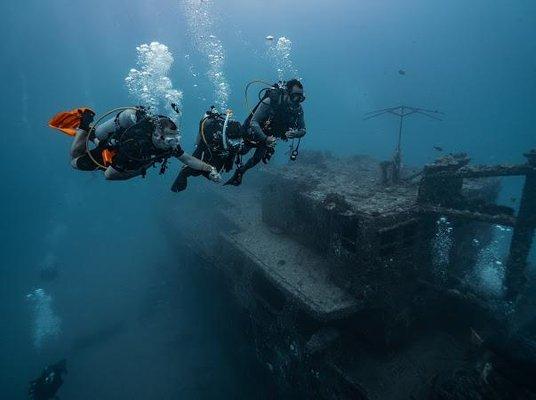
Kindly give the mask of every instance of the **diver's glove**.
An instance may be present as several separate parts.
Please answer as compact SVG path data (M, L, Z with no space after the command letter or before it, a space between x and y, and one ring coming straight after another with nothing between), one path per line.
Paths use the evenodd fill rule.
M221 176L219 172L213 167L211 167L211 169L207 178L214 182L219 183L221 180Z
M272 147L268 147L265 152L262 158L262 162L265 164L267 164L268 163L275 152L275 149Z
M80 113L80 120L79 129L86 131L89 131L90 127L90 124L93 122L95 114L92 110L88 109L85 109L84 111Z
M276 138L273 136L267 136L266 139L265 143L267 147L272 148L276 145Z

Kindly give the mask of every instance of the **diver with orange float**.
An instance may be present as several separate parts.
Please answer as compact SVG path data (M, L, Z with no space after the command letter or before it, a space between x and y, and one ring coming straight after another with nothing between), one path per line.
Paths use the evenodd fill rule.
M190 168L206 174L207 178L217 183L222 179L217 169L205 162L184 152L180 145L180 135L176 124L167 116L153 114L150 110L142 106L117 108L106 113L94 123L95 112L88 108L81 108L66 112L57 113L49 122L49 127L57 129L74 138L70 151L72 168L84 171L102 170L107 180L126 180L138 176L145 177L147 170L159 164L161 175L166 171L169 158L176 158ZM171 106L178 112L175 104Z

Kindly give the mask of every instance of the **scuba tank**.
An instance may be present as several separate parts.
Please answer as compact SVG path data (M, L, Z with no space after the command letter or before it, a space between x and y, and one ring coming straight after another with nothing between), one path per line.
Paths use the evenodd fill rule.
M202 140L211 153L220 157L225 157L237 153L241 148L243 143L242 136L242 128L239 122L231 119L232 112L228 111L227 113L219 113L213 105L205 114L203 118L200 122L199 132Z

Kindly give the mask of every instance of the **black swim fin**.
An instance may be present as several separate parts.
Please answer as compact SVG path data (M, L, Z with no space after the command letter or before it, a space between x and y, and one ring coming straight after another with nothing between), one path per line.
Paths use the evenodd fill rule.
M171 188L171 191L177 193L183 191L187 188L187 183L188 175L185 170L186 169L181 169Z
M226 182L225 182L224 186L227 185L240 186L242 182L243 174L242 172L237 169L234 173L232 177Z

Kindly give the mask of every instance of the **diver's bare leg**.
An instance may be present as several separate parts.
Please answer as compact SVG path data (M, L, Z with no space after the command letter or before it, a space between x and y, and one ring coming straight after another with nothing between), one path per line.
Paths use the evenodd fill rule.
M73 160L85 154L86 152L86 146L87 138L90 132L81 129L77 129L70 151L71 157Z

